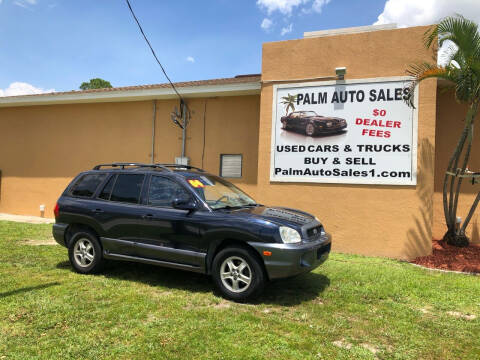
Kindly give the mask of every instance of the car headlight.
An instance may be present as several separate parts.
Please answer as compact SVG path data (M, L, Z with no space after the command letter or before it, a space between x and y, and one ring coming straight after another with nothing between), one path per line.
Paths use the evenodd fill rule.
M289 227L283 226L282 225L279 229L280 234L281 238L284 243L297 243L301 242L301 237L299 233L294 229Z
M328 122L326 123L327 127L331 127L333 125L332 122Z

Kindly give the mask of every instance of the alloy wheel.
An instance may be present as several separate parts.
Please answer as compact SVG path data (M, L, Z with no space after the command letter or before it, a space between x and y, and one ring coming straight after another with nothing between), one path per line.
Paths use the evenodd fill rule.
M93 261L95 257L95 252L94 247L92 243L89 239L85 238L80 238L75 244L73 255L76 262L78 266L82 267L86 267L90 266Z
M314 125L310 123L308 125L307 123L306 129L306 133L308 136L312 136L314 134L315 130Z
M222 283L228 290L232 292L239 293L246 291L249 287L252 281L252 272L250 267L246 261L242 258L237 256L231 256L224 260L220 268L220 276Z

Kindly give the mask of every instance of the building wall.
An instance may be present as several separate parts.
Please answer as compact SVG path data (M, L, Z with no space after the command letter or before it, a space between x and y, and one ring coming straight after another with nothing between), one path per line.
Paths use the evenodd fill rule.
M464 121L467 110L467 106L460 104L456 102L452 92L443 92L440 88L438 92L437 109L435 167L434 219L433 236L436 239L441 239L446 231L446 226L443 208L443 184L446 168L457 143L464 126ZM480 184L473 185L464 179L461 189L462 190L459 199L457 215L465 219L477 193L480 191ZM480 137L478 125L480 121L480 116L477 116L472 150L469 163L468 163L470 170L478 172L480 169L480 157L478 156L480 147ZM478 207L471 220L467 230L467 234L474 243L480 243L480 207Z
M46 205L45 217L52 217L52 210L57 199L66 186L79 172L90 168L99 163L131 161L136 162L151 162L153 101L135 102L97 103L0 108L0 169L2 173L0 188L0 212L29 215L40 215L39 205ZM190 157L194 166L202 166L204 118L206 122L205 140L204 168L213 173L219 173L219 156L223 153L242 153L244 157L243 178L235 181L248 191L254 188L257 176L259 95L192 99L188 102L192 112L192 118L187 133L186 155ZM155 148L155 161L173 163L175 156L181 155L181 130L171 122L170 113L178 102L172 101L157 101Z
M410 259L430 252L433 215L432 205L435 143L436 80L429 80L421 85L419 94L418 149L418 173L416 186L382 186L337 184L275 183L269 182L273 87L269 80L288 80L332 76L336 67L347 66L347 79L373 78L405 75L406 65L418 61L431 61L431 54L424 49L422 39L426 27L410 28L269 43L263 45L262 82L259 140L258 185L259 201L266 203L299 208L314 214L324 222L326 229L334 235L333 247L334 251Z

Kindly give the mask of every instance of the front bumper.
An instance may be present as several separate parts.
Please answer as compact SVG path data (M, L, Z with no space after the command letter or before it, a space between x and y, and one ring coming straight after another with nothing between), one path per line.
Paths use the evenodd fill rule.
M320 133L331 133L338 132L342 131L347 128L347 124L342 124L344 125L337 125L330 127L317 127L316 131L317 130Z
M65 247L66 247L65 240L65 233L68 226L68 224L54 223L52 229L52 233L54 238L57 243Z
M269 243L248 243L256 249L264 261L266 270L270 279L274 279L285 278L308 272L313 270L327 260L331 249L331 245L332 235L326 234L318 240L310 242L305 242L297 244ZM271 256L263 256L264 251L270 252Z

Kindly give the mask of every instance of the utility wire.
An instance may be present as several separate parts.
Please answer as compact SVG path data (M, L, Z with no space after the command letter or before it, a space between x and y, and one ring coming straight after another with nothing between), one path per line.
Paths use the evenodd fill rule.
M186 104L183 98L177 90L175 86L171 80L170 79L161 63L158 58L153 48L144 32L142 27L132 8L130 3L129 0L126 0L126 2L130 11L138 26L140 31L149 47L156 61L160 67L163 73L169 82L171 86L180 99L181 103L181 105ZM181 110L180 110L183 114L183 106L181 106Z

